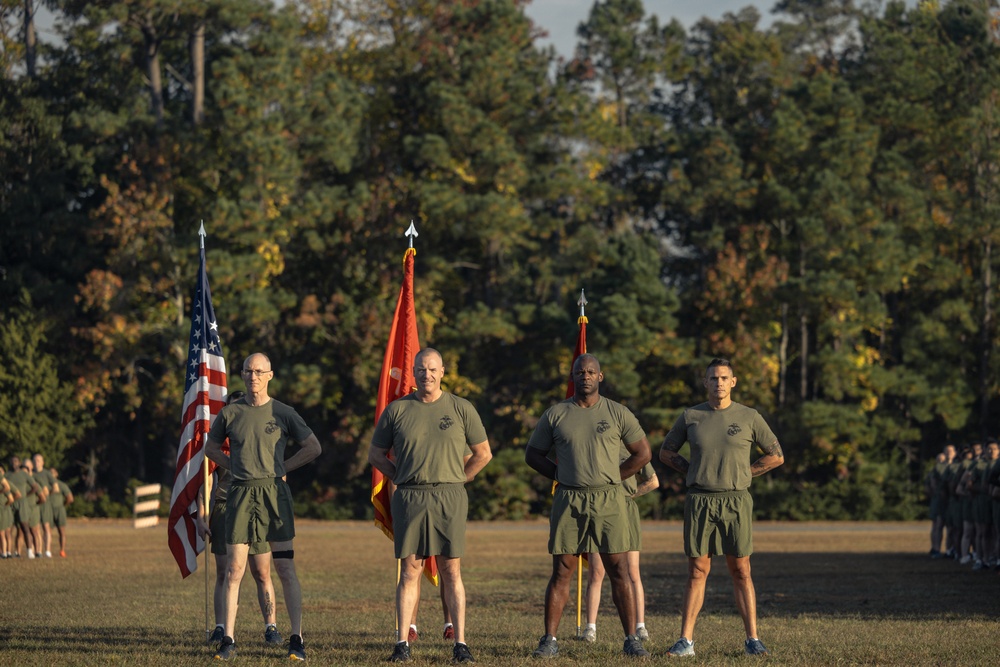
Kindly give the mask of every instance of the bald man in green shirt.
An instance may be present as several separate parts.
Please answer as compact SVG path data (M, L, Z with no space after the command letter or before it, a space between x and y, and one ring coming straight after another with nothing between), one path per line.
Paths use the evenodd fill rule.
M369 452L369 462L397 487L391 498L395 555L400 561L400 576L396 592L398 628L397 641L389 662L408 662L411 658L408 636L419 595L419 580L426 558L437 557L447 609L451 612L454 628L453 663L473 663L474 659L465 641L466 595L461 576L461 558L464 554L468 501L465 484L472 481L493 457L480 415L469 401L442 390L441 383L445 369L441 354L433 348L425 348L415 356L413 370L417 391L389 403L381 415L374 431Z
M323 451L319 440L294 409L268 395L268 384L274 375L269 357L262 353L253 353L244 360L242 374L246 388L246 396L223 408L216 417L206 438L206 456L231 473L232 481L227 500L226 533L228 563L226 572L225 635L215 654L215 659L228 660L236 655L234 633L240 584L245 573L251 544L266 541L270 544L274 565L280 579L290 622L289 660L306 660L302 631L302 593L294 562L294 517L291 492L284 478L286 474L313 461ZM291 457L285 458L286 448L294 441L301 446ZM223 444L229 438L230 452L224 453Z
M557 482L550 521L549 551L553 558L553 570L546 590L544 620L545 632L533 654L534 658L552 658L558 655L557 631L569 594L569 585L576 568L577 557L584 553L599 553L612 585L613 597L625 634L623 652L629 657L649 657L636 634L636 606L628 565L628 552L638 550L638 535L629 528L627 497L621 482L636 475L651 459L650 445L636 418L628 408L599 394L599 387L604 378L598 358L584 353L575 360L573 370L574 395L545 411L529 440L525 453L525 462L542 475ZM623 445L629 455L622 461L619 455Z
M752 499L748 490L752 479L784 463L783 453L776 437L756 410L732 401L731 392L737 382L732 362L717 358L709 364L703 381L708 397L707 401L684 411L665 438L660 451L660 461L686 475L688 491L685 503L685 552L689 559L688 580L683 602L681 638L667 651L670 657L694 657L693 636L695 622L703 604L706 584L713 555L725 554L733 582L737 608L743 620L746 632L745 651L748 655L763 655L769 653L757 636L755 591L752 583L749 558L752 552ZM691 462L678 453L685 441L691 444ZM764 454L751 464L751 449L759 448Z

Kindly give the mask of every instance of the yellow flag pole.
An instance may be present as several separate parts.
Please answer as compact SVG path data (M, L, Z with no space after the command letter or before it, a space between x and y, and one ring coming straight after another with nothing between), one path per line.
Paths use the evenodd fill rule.
M396 571L396 589L394 592L394 599L398 594L398 588L401 576L401 559L396 559L397 568ZM396 641L398 641L400 624L399 613L399 604L393 604L396 609L394 614L395 620Z
M583 558L582 554L578 556L577 605L577 637L582 636L582 584L583 562Z

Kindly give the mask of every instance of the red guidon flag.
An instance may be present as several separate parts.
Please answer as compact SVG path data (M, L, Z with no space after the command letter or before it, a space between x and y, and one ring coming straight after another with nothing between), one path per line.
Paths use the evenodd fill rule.
M185 369L185 390L182 407L180 441L177 454L168 523L168 544L184 578L197 569L197 557L205 547L204 541L198 536L195 521L198 511L198 495L204 481L203 471L205 438L215 417L224 405L227 392L227 374L207 277L204 245L202 243L198 279L194 296L187 362Z
M588 321L586 316L582 315L578 318L579 330L578 337L571 365L571 371L566 393L566 399L575 395L575 388L573 374L573 366L578 357L587 352L586 337L586 325Z
M376 425L385 407L391 402L414 391L416 386L413 371L414 359L420 348L416 323L413 288L415 250L409 247L403 258L404 276L395 311L380 375L375 414ZM390 501L391 483L380 471L372 467L371 501L374 508L374 522L389 538L393 540L393 524ZM438 580L438 570L435 557L430 557L425 562L424 572L426 577L437 586Z

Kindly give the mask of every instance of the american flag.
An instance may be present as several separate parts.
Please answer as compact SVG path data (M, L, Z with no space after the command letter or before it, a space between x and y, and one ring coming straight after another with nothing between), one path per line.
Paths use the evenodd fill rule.
M203 483L204 446L206 436L215 417L224 405L227 392L227 374L207 277L204 243L204 226L199 233L202 237L199 274L194 297L182 413L180 442L177 455L168 523L168 541L170 549L181 571L182 577L186 577L197 569L197 556L204 548L204 541L198 536L195 523L198 509L198 495Z

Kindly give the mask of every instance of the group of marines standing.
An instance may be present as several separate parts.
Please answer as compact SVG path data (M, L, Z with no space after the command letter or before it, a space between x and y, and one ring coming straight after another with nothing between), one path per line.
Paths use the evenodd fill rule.
M37 453L22 460L17 456L11 456L9 470L0 465L0 559L21 558L21 545L25 545L25 558L52 558L52 527L57 529L59 540L59 555L66 557L66 530L67 518L66 505L73 503L73 496L68 486L58 479L58 469L45 467L43 455Z
M930 555L934 558L953 558L963 565L971 565L973 570L1000 569L1000 444L994 439L987 439L985 448L979 441L966 446L959 452L954 444L945 444L926 480L926 488L930 501L930 515L932 522Z
M624 635L623 653L634 658L650 655L642 643L649 636L637 622L637 601L630 575L630 554L640 550L639 514L632 498L639 484L622 484L650 479L651 446L637 419L628 408L599 394L604 375L596 357L584 353L573 364L574 395L544 411L524 451L527 465L557 483L551 512L548 548L554 563L544 598L544 634L532 656L545 659L558 655L557 633L579 554L594 553L608 575ZM411 661L410 637L419 596L419 579L427 558L437 558L445 607L452 623L453 663L476 662L466 642L466 596L461 574L468 510L466 487L493 458L481 417L470 402L440 388L445 372L442 354L426 347L413 360L416 391L389 404L378 419L369 450L368 461L394 485L391 502L395 556L402 563L396 593L397 639L389 662ZM660 462L687 476L683 546L688 557L688 579L682 606L681 638L665 652L672 657L694 656L694 625L702 606L712 555L725 555L747 638L743 649L752 656L768 653L757 636L755 593L750 573L752 501L748 490L751 478L781 465L784 456L776 438L759 413L730 399L737 380L731 362L715 358L702 378L709 400L682 412L658 452ZM208 435L206 454L232 476L223 526L227 555L219 643L214 657L227 660L235 654L234 628L239 584L254 546L269 543L282 584L292 626L288 658L305 660L301 626L301 593L293 562L294 519L284 474L313 460L322 450L315 436L293 409L267 396L267 382L274 376L267 356L256 352L243 363L247 395L221 409ZM302 448L285 461L284 448L294 440ZM677 453L686 442L690 445L690 460ZM764 453L751 463L754 447Z

